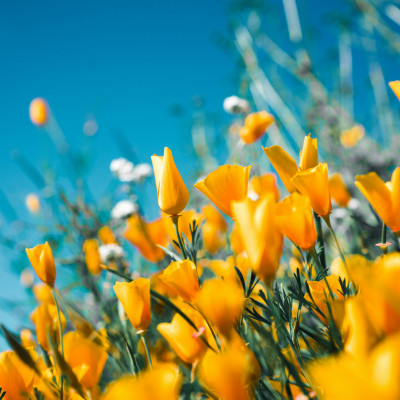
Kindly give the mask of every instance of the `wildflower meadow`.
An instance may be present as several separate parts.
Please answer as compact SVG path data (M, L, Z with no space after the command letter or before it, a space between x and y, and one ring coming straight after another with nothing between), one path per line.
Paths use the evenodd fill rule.
M25 203L35 229L34 239L0 236L1 243L16 250L21 267L16 271L34 306L18 322L19 330L0 324L8 349L0 354L0 400L36 399L137 400L211 399L226 400L312 400L400 399L400 186L399 139L400 80L385 78L386 63L379 64L380 51L399 58L400 36L394 22L400 23L399 3L357 0L343 2L350 7L349 21L336 24L339 53L337 74L320 70L308 51L301 16L301 5L292 0L285 0L280 14L289 38L287 44L274 44L262 22L277 15L266 15L262 6L234 2L231 11L234 21L231 38L218 38L221 47L232 45L239 60L240 77L237 92L220 100L220 109L229 123L219 125L199 106L186 136L193 160L191 167L178 163L176 155L187 150L162 143L163 152L137 160L128 153L109 161L109 174L115 184L104 199L87 195L85 158L74 153L47 100L38 96L24 110L40 133L47 135L70 185L65 189L54 170L38 167L19 154L14 159L38 189L26 195ZM352 92L358 81L350 67L360 60L368 60L370 85L364 86L361 99ZM84 135L94 136L99 128L94 118L84 124ZM325 80L327 76L336 77L339 89ZM367 112L365 123L361 122L359 108ZM126 149L131 138L120 135ZM149 218L150 210L156 210L157 218ZM154 202L145 196L150 189ZM263 6L281 4L275 0Z

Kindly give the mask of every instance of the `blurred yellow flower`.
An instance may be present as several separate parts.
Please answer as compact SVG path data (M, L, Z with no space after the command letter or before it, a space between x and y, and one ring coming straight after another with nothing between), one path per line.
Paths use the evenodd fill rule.
M253 398L250 386L253 381L257 380L260 374L260 367L257 360L252 352L248 348L243 345L240 349L238 346L231 346L221 353L216 353L209 350L204 357L201 362L198 369L198 377L200 382L205 388L219 399L224 400L249 400Z
M31 102L29 106L29 115L32 122L34 124L38 126L42 126L46 124L48 121L49 116L49 112L48 105L46 100L42 98L36 98L31 101Z
M400 234L400 167L397 167L393 172L392 177L390 182L385 183L375 172L371 172L365 175L357 175L355 184L366 198L386 225L396 234Z
M85 257L85 261L89 272L94 275L98 275L102 271L101 264L101 259L99 251L99 242L95 239L87 239L83 244L83 250Z
M163 219L159 218L151 222L147 222L136 213L127 219L127 227L123 234L126 239L136 247L144 258L151 262L155 263L161 261L165 256L164 252L158 245L165 247L167 244L167 238Z
M178 220L178 228L179 232L187 238L191 243L192 239L190 231L190 227L195 220L197 226L202 222L202 215L196 212L196 210L185 210L180 213ZM178 240L174 224L171 218L165 215L162 217L167 235L171 241L175 241L178 242ZM180 251L178 247L175 248Z
M114 286L114 290L128 317L133 327L137 330L143 330L147 329L150 323L151 317L150 281L149 279L139 278L131 282L116 282Z
M342 207L346 207L352 198L349 192L341 174L339 173L333 173L329 178L329 189L331 197L338 205Z
M244 299L243 290L231 282L217 279L212 279L207 281L203 284L196 301L197 306L213 326L217 328L219 332L228 337L232 328L236 325L244 307Z
M265 133L268 128L273 124L275 120L272 115L265 111L260 111L248 115L245 120L244 125L239 132L241 139L245 144L249 144L253 143L262 137Z
M153 166L157 190L158 202L161 211L172 216L177 215L186 207L189 199L189 193L179 172L174 162L170 148L164 147L164 156L158 156L154 155L151 157Z
M104 367L107 360L107 353L105 349L86 338L77 332L68 332L64 337L64 358L73 370L83 372L80 374L76 374L80 382L85 388L92 389L98 384Z
M364 136L365 134L365 130L363 126L361 125L356 125L351 128L347 130L342 131L340 135L340 140L343 147L350 148L354 147Z
M45 244L38 245L33 248L29 249L27 247L26 252L31 263L36 273L41 280L53 288L56 277L56 269L54 261L52 251L47 241Z
M30 213L31 212L33 214L38 214L40 210L40 201L37 195L32 193L31 193L26 196L25 201L26 206Z
M223 165L212 172L204 179L196 183L194 187L201 191L206 196L223 212L230 217L233 217L231 206L233 201L242 201L247 195L249 172L250 174L250 166L244 167L233 165Z
M41 303L51 304L55 304L53 295L50 288L47 284L41 283L39 284L34 285L33 290L34 295L38 302Z
M203 355L206 349L206 347L202 340L197 336L194 328L179 314L175 314L175 315L170 323L162 323L157 326L157 329L160 333L168 342L171 347L182 360L187 363L192 364L199 360Z
M400 81L398 80L394 81L389 82L389 85L392 90L399 100L400 100Z
M185 259L187 260L172 262L163 272L160 276L160 279L170 288L176 291L177 294L185 300L189 302L193 301L199 291L198 273L195 265L192 261Z
M45 350L49 351L51 348L48 335L50 335L54 343L59 343L60 334L59 329L59 323L58 319L56 306L52 304L47 304L45 303L38 306L31 315L31 321L35 324L36 330L36 335L37 341ZM66 325L66 320L62 312L60 312L62 330L64 330Z
M98 230L98 236L102 244L106 245L109 244L117 243L114 234L112 230L109 226L104 226Z
M271 195L265 195L257 201L253 201L247 198L240 202L234 202L232 206L233 212L251 267L257 275L269 282L274 276L277 270L283 249L283 238L277 227L276 216L276 205Z
M104 396L104 400L118 400L134 398L136 400L178 400L182 381L179 369L175 364L158 364L152 369L141 373L139 377L133 376L125 376L110 384L107 388Z
M254 200L256 200L252 197L259 197L265 194L272 193L274 196L275 201L279 201L280 194L278 189L276 175L273 173L267 173L260 176L253 176L250 180L248 186L248 196Z

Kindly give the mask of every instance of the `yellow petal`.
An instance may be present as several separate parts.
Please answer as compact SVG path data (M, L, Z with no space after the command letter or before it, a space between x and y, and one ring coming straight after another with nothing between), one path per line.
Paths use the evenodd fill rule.
M298 170L297 164L293 158L283 150L280 146L275 145L268 148L263 148L264 151L281 179L283 183L286 188L290 193L296 190L294 185L291 181L291 178L295 175Z
M311 206L316 213L321 216L326 216L330 214L332 208L329 189L328 172L328 165L320 163L319 165L311 169L302 172L298 172L292 179L292 181L298 191L307 196L310 200Z
M218 208L228 216L232 217L231 203L234 201L239 201L244 199L247 195L249 172L250 174L250 166L244 167L233 165L223 165L216 170L210 173L204 180L197 182L194 186L210 199Z
M351 199L351 196L342 177L340 173L334 173L329 179L329 185L330 193L332 198L338 205L342 207L346 207Z
M300 154L299 170L304 171L307 169L313 168L318 165L317 139L312 139L310 134L304 138L303 148Z
M399 100L400 100L400 81L398 80L394 81L389 82L389 85L392 90Z
M356 180L355 184L366 198L377 213L387 226L391 228L393 220L393 213L391 193L390 191L381 178L374 172L371 172L365 175L360 175L356 176Z

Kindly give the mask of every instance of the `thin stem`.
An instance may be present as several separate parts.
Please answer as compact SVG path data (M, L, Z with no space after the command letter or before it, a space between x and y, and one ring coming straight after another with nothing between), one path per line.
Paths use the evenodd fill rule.
M344 254L337 239L336 235L331 225L329 215L328 215L323 217L323 218L327 225L331 233L334 240L340 256L345 268L346 272L347 275L349 279L353 284L355 290L355 285L353 280L349 269L346 262Z
M152 367L152 363L150 354L149 350L145 336L145 334L142 330L142 332L140 332L141 339L145 348L147 356L148 362L151 369Z
M387 228L384 222L382 220L382 227L381 240L381 244L384 246L381 246L381 249L383 254L387 254L388 250L387 246L385 246L385 245L387 241Z
M171 217L173 223L175 228L176 236L177 234L178 243L184 259L188 258L187 257L187 254L179 231L178 222L180 215L176 215Z
M316 223L316 227L318 242L319 254L320 262L324 270L326 269L325 247L324 241L323 230L322 231L321 217L319 216L314 212L315 221Z
M313 248L309 250L309 252L313 259L315 264L316 264L319 271L322 272L323 272L323 278L326 285L328 289L330 295L333 300L335 297L331 289L327 279L326 276L326 270L322 268L318 257L316 253L314 248Z
M54 288L52 288L51 291L53 298L55 302L57 313L59 329L60 340L61 354L63 358L65 358L64 357L63 334L62 329L61 319L59 305L57 298L57 296ZM64 379L62 371L60 371L60 385L61 389L60 398L62 400L63 398L63 393Z

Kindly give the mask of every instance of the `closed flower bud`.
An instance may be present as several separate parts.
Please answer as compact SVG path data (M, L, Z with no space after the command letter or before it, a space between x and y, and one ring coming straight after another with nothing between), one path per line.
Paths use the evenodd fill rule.
M99 250L99 242L95 239L87 239L83 245L83 251L85 256L85 260L88 270L91 274L96 275L100 273L102 269L101 266L101 260Z
M186 207L189 199L189 193L179 172L174 162L170 148L164 147L164 156L160 156L154 155L151 157L154 171L157 190L158 202L159 208L165 213L172 216L177 215Z
M26 252L31 263L36 273L41 280L53 288L56 277L56 269L54 261L52 251L47 241L45 244L41 244L34 247L30 249L26 249Z
M128 317L133 327L137 330L144 330L148 328L151 319L150 292L150 279L139 278L129 283L123 282L117 282L114 286L114 290Z
M30 193L32 194L27 195L25 202L26 206L30 213L34 214L38 214L40 210L40 201L37 195Z
M111 228L107 226L104 226L98 230L98 236L102 244L104 244L104 245L117 243L113 232Z
M218 208L228 216L233 217L231 206L232 202L243 200L247 195L248 185L248 181L250 170L250 166L244 167L233 165L223 165L218 168L201 181L197 182L194 186L210 199Z
M347 207L349 203L352 198L340 173L335 173L330 176L329 181L329 187L331 198L341 207Z

